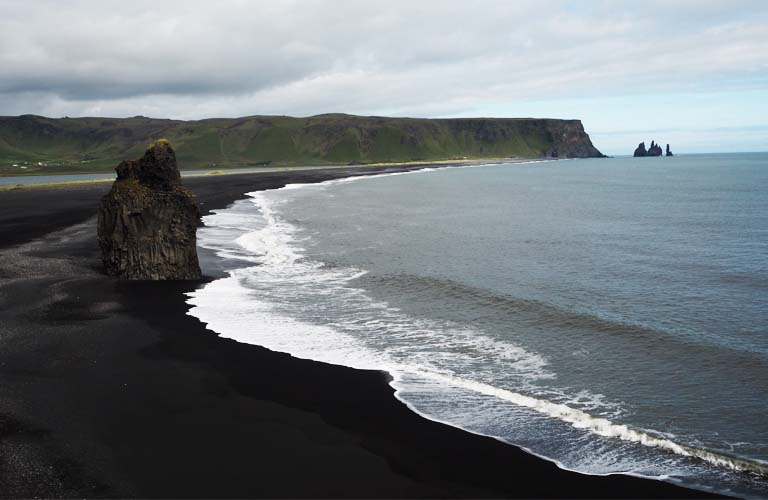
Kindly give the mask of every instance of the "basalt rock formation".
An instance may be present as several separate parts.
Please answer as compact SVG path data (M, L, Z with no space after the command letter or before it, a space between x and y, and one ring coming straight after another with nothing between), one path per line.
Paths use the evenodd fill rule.
M670 145L668 143L666 146L666 156L669 157L674 156L670 149Z
M646 151L645 143L641 142L635 150L633 157L662 156L663 152L659 144L656 144L655 141L652 141L650 146ZM669 145L667 145L667 156L671 156L671 153L669 151Z
M190 191L182 187L174 150L167 141L161 140L155 142L140 159L121 162L116 169L117 177L109 193L102 198L98 214L98 239L106 274L134 280L176 280L199 279L201 275L196 249L196 228L201 215Z
M661 156L662 154L662 150L660 146L653 141L652 141L651 145L648 150L647 155L648 156Z

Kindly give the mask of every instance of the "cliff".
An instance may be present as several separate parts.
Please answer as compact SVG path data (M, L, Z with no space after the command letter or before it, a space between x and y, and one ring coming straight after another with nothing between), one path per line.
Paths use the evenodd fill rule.
M158 141L149 148L140 160L121 162L116 169L117 178L108 194L103 197L98 213L98 241L102 254L102 260L107 274L127 279L142 280L169 280L199 279L201 275L196 249L196 229L200 216L199 210L190 192L181 186L181 180L174 151L167 141Z
M141 156L145 144L159 137L167 137L174 145L179 160L186 168L271 165L314 165L502 157L598 157L603 156L593 145L579 120L482 118L472 119L426 119L367 117L338 114L301 118L274 116L255 116L242 118L183 121L136 117L123 119L103 118L69 118L53 119L36 116L0 117L0 173L9 173L13 163L28 162L26 173L105 171L122 159Z

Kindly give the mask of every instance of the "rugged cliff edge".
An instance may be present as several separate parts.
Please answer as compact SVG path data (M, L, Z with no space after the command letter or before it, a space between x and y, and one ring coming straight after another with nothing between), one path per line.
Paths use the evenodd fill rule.
M7 173L18 163L15 174L26 160L24 173L45 172L103 171L125 158L134 158L142 155L144 145L157 137L166 137L173 143L180 162L187 168L202 167L275 165L313 165L444 160L462 158L539 157L601 157L579 120L520 118L472 118L438 119L371 117L336 114L328 114L302 118L275 116L256 116L240 118L185 121L145 118L70 118L54 119L36 116L0 117L0 173Z
M200 213L191 193L182 186L174 151L166 140L155 141L140 160L122 161L116 169L117 177L109 193L102 198L98 214L98 239L106 274L134 280L176 280L199 279L201 275L196 249L196 229Z

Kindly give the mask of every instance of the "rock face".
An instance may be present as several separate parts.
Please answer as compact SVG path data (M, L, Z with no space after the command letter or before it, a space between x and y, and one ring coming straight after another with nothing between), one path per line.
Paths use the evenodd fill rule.
M652 141L651 145L648 150L647 155L648 156L661 156L662 154L662 150L660 146L653 141Z
M641 142L635 150L633 157L659 156L663 156L663 151L659 144L656 144L655 141L652 141L650 146L646 151L645 143ZM672 156L672 155L669 149L669 145L667 145L667 156Z
M594 147L580 120L546 120L547 128L547 135L546 140L550 145L543 156L554 158L574 158L605 157L601 152Z
M134 280L184 280L202 278L196 251L196 229L201 214L190 192L182 186L175 154L168 141L161 140L154 142L141 159L121 162L116 169L117 177L109 193L102 198L98 216L98 239L106 274Z
M670 145L668 143L666 146L666 156L669 157L674 156L670 149Z

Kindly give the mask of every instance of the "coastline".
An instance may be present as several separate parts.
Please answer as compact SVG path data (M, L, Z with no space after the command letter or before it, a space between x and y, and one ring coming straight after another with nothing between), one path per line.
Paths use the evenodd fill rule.
M704 498L712 495L661 482L617 475L603 477L574 474L512 446L420 417L395 398L386 374L309 361L220 338L188 314L183 293L201 285L197 282L120 282L100 274L93 216L99 198L109 187L108 183L74 187L10 191L0 194L0 272L2 276L0 317L7 332L0 339L7 354L0 368L4 381L0 394L7 404L0 417L0 463L6 473L0 476L0 496L287 497L543 497ZM188 177L183 181L196 195L203 213L224 207L251 191L370 173L421 169L421 165L385 169L365 167ZM204 251L200 259L211 264Z
M478 158L468 159L398 162L384 162L353 165L310 165L298 167L294 166L283 166L251 168L245 167L211 167L211 169L194 169L181 171L183 179L227 175L245 175L269 173L279 173L299 172L315 170L354 169L364 171L371 168L405 168L443 166L458 166L479 165L489 163L517 163L533 161L544 161L553 160L558 158L513 158ZM65 180L52 182L38 183L0 184L0 192L11 190L43 187L48 188L74 187L84 185L108 183L114 182L114 178L107 179L75 180ZM78 173L35 173L23 175L12 175L0 174L0 180L19 178L64 177L86 175L104 175L112 172L110 170Z

